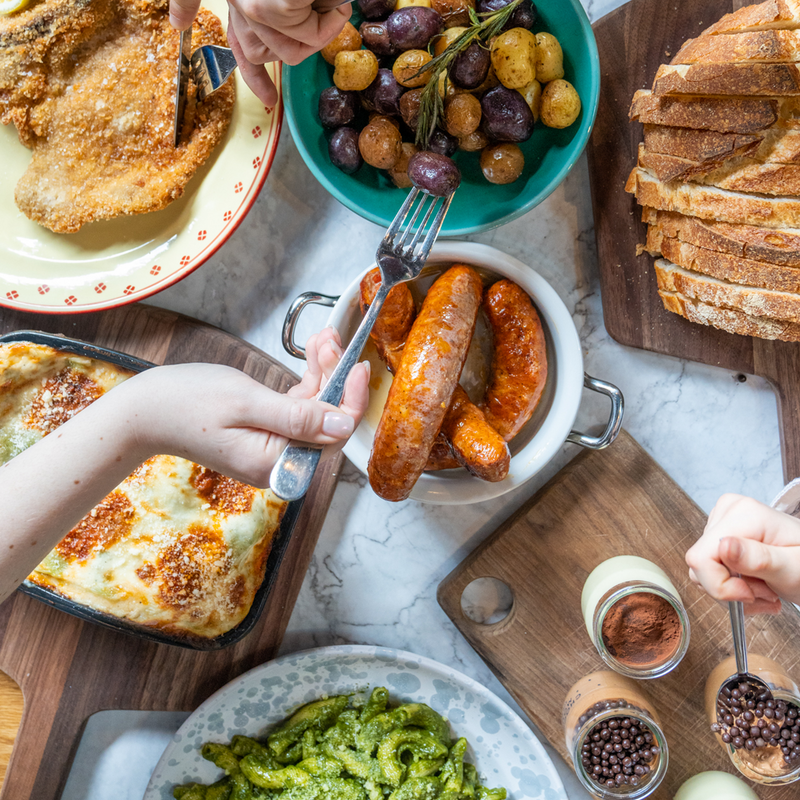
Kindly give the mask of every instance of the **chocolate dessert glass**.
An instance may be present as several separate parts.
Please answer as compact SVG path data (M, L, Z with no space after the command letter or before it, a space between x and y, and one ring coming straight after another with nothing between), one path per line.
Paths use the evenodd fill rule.
M618 556L601 563L591 573L584 584L581 601L585 624L594 645L606 665L623 675L639 679L652 679L666 674L677 666L689 648L690 626L688 616L677 590L665 572L652 562L636 556Z
M737 672L734 657L725 658L710 674L705 687L705 707L709 722L717 739L728 754L733 764L745 778L762 785L783 785L800 780L800 690L782 667L772 660L759 655L748 653L748 672L767 683L772 695L771 699L759 702L759 698L749 696L746 690L739 698L731 698L721 717L718 713L717 698L721 686ZM731 710L730 703L736 699L736 704Z
M609 670L601 670L585 676L570 689L565 702L562 717L567 747L578 779L592 795L603 800L622 798L637 800L650 796L662 782L668 766L668 747L659 719L651 702L637 682Z

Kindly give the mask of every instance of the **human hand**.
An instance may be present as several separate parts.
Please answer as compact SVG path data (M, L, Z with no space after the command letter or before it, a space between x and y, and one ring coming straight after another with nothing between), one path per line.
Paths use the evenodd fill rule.
M277 91L264 66L268 63L281 60L290 65L295 65L319 50L338 35L351 15L351 4L339 5L342 0L317 0L313 8L310 0L229 0L229 16L227 37L244 80L266 107L274 106L278 98ZM187 28L197 13L202 0L170 0L170 22L178 31Z
M733 494L726 494L720 498L709 516L703 535L687 552L686 561L690 569L690 577L718 601L742 601L746 613L778 613L782 599L800 604L800 520L773 509L753 499Z
M327 328L309 340L306 350L308 367L301 381L284 395L269 389L238 370L226 366L207 364L184 364L148 370L116 388L108 397L116 395L128 415L134 417L135 440L145 457L160 452L181 456L254 486L267 487L273 466L290 439L325 445L323 458L338 450L360 422L368 401L369 366L367 362L356 365L348 377L340 408L313 400L333 371L342 353L339 335L333 328ZM119 397L127 389L127 397Z

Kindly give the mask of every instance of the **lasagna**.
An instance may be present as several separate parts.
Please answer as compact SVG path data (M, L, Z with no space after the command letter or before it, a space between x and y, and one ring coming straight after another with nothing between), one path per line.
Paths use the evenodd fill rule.
M29 576L28 581L94 610L178 636L214 638L235 627L246 616L264 576L267 557L286 505L268 490L257 489L178 457L158 455L145 462L77 524ZM62 352L46 346L18 342L0 345L0 459L3 463L35 443L133 373L106 362Z

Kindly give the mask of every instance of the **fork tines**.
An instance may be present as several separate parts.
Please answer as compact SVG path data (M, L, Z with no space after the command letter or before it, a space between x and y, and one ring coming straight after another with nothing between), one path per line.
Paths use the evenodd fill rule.
M432 217L432 222L422 243L421 251L427 256L438 234L452 199L453 194L443 197L431 195L415 187L409 194L387 231L383 241L395 250L406 248L406 254L411 257L415 249L420 242ZM411 211L411 215L404 229L400 229ZM421 215L423 215L421 223L415 228ZM420 201L414 209L416 201L421 197Z

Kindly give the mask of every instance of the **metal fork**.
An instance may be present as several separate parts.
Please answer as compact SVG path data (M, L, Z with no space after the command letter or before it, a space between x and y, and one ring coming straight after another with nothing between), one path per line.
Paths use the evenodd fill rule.
M396 285L416 278L422 269L440 230L453 196L435 197L415 188L411 191L389 227L377 250L376 261L381 272L382 282L367 312L325 387L318 397L320 401L338 406L342 398L347 377L358 360L389 291ZM290 443L281 455L270 476L270 489L284 500L295 500L304 496L312 480L322 452L322 445L304 445ZM422 198L405 226L401 228L419 197ZM431 226L425 234L425 228L432 219ZM422 220L416 229L417 221L422 215Z
M230 48L214 45L203 45L193 52L191 58L191 66L192 76L197 88L197 99L202 102L207 96L222 86L238 65Z

